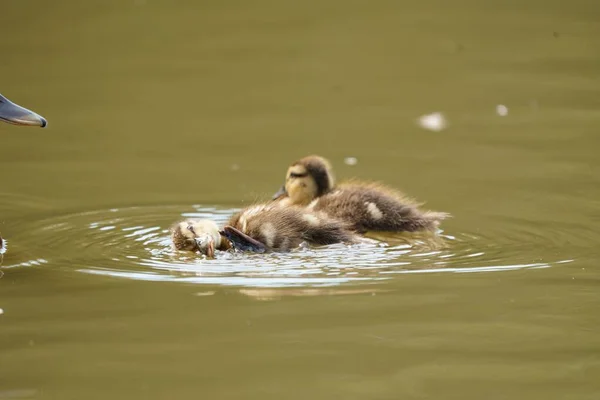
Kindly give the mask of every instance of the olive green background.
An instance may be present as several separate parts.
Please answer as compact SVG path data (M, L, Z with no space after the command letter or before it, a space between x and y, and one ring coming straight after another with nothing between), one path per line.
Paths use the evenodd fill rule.
M4 0L1 13L0 90L8 98L43 115L50 122L46 130L0 125L0 232L8 241L0 284L0 399L197 399L307 399L596 399L600 397L598 262L600 78L600 7L592 0L450 1L132 1ZM327 256L365 281L336 282L321 290L309 281L277 284L266 271L260 284L232 281L244 265L268 266L271 259L247 257L204 263L169 253L166 228L183 214L205 212L203 206L226 210L266 198L281 185L287 164L312 152L330 158L339 178L361 177L385 182L455 217L443 224L449 247L422 260L423 249L382 259L389 273L377 275L344 259L344 249L302 254L303 264L289 269L298 273ZM144 247L110 225L159 229L156 241ZM420 115L443 111L450 125L440 133L424 130L414 122ZM316 267L311 276L327 278L327 269ZM508 106L508 116L496 115L498 104ZM357 157L357 166L345 165L345 157ZM208 268L216 278L206 282Z

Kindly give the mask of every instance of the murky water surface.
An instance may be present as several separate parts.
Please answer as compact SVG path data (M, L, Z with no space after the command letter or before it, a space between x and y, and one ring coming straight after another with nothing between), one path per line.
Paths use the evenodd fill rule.
M599 273L600 145L600 14L594 1L448 2L277 2L55 1L30 0L3 4L0 20L4 35L0 60L0 93L48 118L50 126L45 130L0 125L0 233L7 243L0 260L0 399L332 398L365 399L600 399ZM281 184L288 163L313 152L330 158L339 179L355 177L382 181L426 202L428 208L453 213L438 235L376 235L373 243L300 248L285 254L217 254L215 261L171 250L167 229L184 216L210 218L222 223L240 207L268 198ZM430 130L418 124L420 117L435 113L444 117L428 117Z

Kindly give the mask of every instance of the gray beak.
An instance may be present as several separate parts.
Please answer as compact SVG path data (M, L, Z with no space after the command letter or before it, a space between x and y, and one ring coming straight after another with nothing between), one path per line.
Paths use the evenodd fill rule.
M0 94L0 120L12 124L26 126L35 126L44 127L47 125L47 121L41 116L31 111L12 102Z
M287 195L286 188L285 190L285 185L284 185L273 195L272 200L276 200L283 196Z

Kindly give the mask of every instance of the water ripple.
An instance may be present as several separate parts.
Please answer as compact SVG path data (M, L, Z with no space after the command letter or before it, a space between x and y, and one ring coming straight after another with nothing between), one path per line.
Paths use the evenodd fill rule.
M340 244L315 248L305 245L289 253L257 254L218 252L212 261L195 254L174 251L171 247L169 232L170 225L181 218L210 218L222 225L235 210L196 205L192 207L133 207L81 212L43 218L32 223L19 224L20 233L11 237L11 242L25 249L32 259L11 263L7 261L3 268L25 267L34 265L68 269L90 274L147 281L169 281L213 285L253 287L320 287L372 283L393 279L403 274L444 273L476 273L508 271L518 269L549 268L551 264L540 259L532 260L530 248L533 241L542 248L546 239L522 229L513 229L510 235L504 235L500 239L467 233L428 235L373 235L374 242L351 245Z

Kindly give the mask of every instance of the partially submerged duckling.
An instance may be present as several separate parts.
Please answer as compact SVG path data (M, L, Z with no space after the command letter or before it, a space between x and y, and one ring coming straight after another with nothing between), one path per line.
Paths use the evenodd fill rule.
M397 191L377 183L349 182L334 186L334 179L329 161L319 156L308 156L297 161L288 168L285 185L272 197L282 206L296 205L305 206L308 211L322 211L331 216L350 223L353 229L362 233L369 231L386 231L390 232L430 230L435 230L442 220L449 217L449 213L430 211L423 211L419 209L419 204Z
M0 120L14 125L35 126L45 127L47 125L47 121L39 115L27 109L12 102L0 94Z
M233 247L239 250L256 252L279 251L287 251L297 247L303 242L315 245L324 245L338 243L357 243L360 239L350 231L348 224L317 211L310 211L300 207L282 207L272 204L262 204L248 207L231 217L226 226L220 231L216 223L209 220L188 220L175 224L172 229L172 240L176 249L183 250L198 251L213 258L215 249L226 250Z

